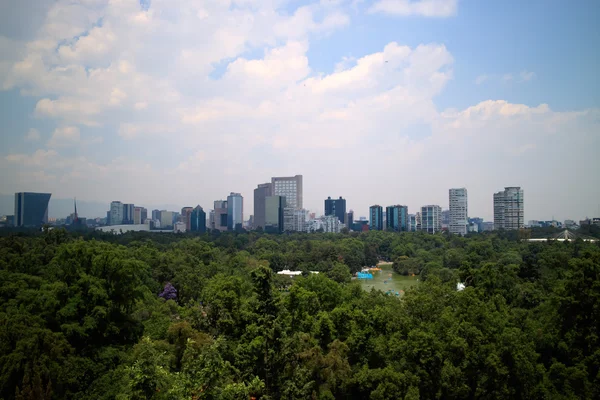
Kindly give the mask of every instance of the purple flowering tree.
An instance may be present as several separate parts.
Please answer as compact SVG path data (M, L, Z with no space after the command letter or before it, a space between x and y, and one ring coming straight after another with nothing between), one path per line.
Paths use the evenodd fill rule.
M163 291L159 294L159 298L160 296L166 300L177 300L177 291L175 287L169 282L165 285L165 286Z

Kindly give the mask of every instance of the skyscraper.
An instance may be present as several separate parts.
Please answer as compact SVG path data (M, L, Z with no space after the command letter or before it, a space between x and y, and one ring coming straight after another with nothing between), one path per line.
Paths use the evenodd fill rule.
M161 229L170 228L174 227L173 218L173 212L164 210L160 210L160 225Z
M220 231L226 231L228 226L228 202L225 200L215 200L214 203L214 228L212 227L210 228L216 229Z
M329 196L325 201L324 207L325 209L325 216L331 216L331 215L335 216L339 219L340 223L346 223L346 200L340 196L339 199L332 199Z
M231 192L227 199L227 229L234 232L238 227L241 228L243 224L243 198L240 193Z
M281 196L267 196L265 199L265 223L264 228L265 232L274 233L280 233L284 231L284 219L285 197Z
M437 205L427 205L421 207L421 230L430 233L435 233L441 231L441 207Z
M123 205L124 204L119 201L112 201L110 207L110 220L109 225L119 225L123 224L124 216L123 217L124 209Z
M22 193L15 193L14 227L36 227L48 223L48 206L51 194L49 193L20 192Z
M160 210L156 209L154 209L153 211L152 209L151 219L154 221L159 221L160 219Z
M181 210L181 219L186 225L186 231L190 231L191 229L191 214L194 209L193 207L183 207Z
M142 207L134 207L133 214L133 224L139 225L137 224L142 224Z
M272 195L283 196L286 198L286 206L295 209L299 209L303 208L303 182L302 175L297 175L293 177L272 177Z
M256 229L260 227L264 229L265 225L265 198L272 195L272 183L265 183L263 184L259 184L257 188L254 191L254 207L253 224L253 228Z
M386 207L386 229L392 231L405 232L409 230L408 207L403 205L394 205Z
M194 232L205 233L206 231L206 214L203 210L201 206L198 205L191 211L189 221L190 219L190 231Z
M122 223L125 224L133 224L133 220L134 208L135 208L134 204L123 204L123 214Z
M468 220L468 203L467 188L454 188L449 190L449 231L454 234L466 235L469 223Z
M369 226L370 231L371 230L383 230L383 210L381 206L378 205L374 205L369 208L370 221Z
M497 229L514 230L524 228L524 197L523 190L519 187L505 187L505 190L500 192L494 193L493 199L494 201L494 228Z

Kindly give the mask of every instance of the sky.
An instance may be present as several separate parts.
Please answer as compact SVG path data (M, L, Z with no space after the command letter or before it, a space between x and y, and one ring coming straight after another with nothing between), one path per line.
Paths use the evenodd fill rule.
M149 207L158 204L212 208L212 203L234 191L243 194L245 219L253 212L253 188L275 176L304 175L304 207L322 214L325 198L343 196L357 217L368 215L369 205L406 204L412 214L427 203L448 207L448 188L467 187L470 216L493 219L493 194L508 185L524 188L525 219L576 219L600 215L600 25L600 2L593 0L568 1L548 0L325 0L309 2L273 0L0 0L0 194L22 191L52 192L53 197L102 202L117 200Z

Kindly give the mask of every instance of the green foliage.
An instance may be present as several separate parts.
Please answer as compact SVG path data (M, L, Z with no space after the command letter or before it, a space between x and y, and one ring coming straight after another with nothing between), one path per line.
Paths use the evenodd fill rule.
M271 235L258 232L169 235L142 233L111 235L90 231L71 233L60 230L0 235L0 399L190 399L459 399L600 398L600 247L583 241L536 243L521 242L518 235L507 233L458 236L387 232ZM365 292L351 277L355 272L380 260L392 261L395 273L419 275L420 284L398 299L378 291ZM168 281L177 289L177 299L166 301L158 296ZM302 270L304 275L292 278L275 274L282 269ZM456 291L458 281L467 285L463 291Z

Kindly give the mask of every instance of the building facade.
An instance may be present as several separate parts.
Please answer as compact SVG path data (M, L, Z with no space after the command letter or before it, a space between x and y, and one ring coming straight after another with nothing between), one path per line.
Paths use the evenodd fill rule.
M346 215L346 221L345 223L347 228L351 230L353 229L354 219L354 211L350 209Z
M127 203L123 204L123 224L133 224L134 217L134 213L135 205L130 203Z
M421 207L420 220L420 230L425 232L432 233L440 232L442 230L441 217L442 208L438 205L427 205Z
M386 207L386 230L401 232L405 232L409 231L409 224L408 207L403 205L395 205Z
M257 188L254 191L254 207L253 222L252 226L254 229L263 228L264 230L265 224L265 201L267 196L272 196L272 183L265 183L263 184L259 184Z
M233 231L237 229L241 229L243 225L243 198L241 194L237 193L231 192L227 199L227 228L229 231Z
M48 223L48 208L51 195L50 193L19 192L21 193L15 193L15 200L13 221L13 225L17 227L37 227Z
M110 207L110 220L108 224L111 225L119 225L123 224L124 218L124 214L123 216L124 210L123 204L119 201L112 201Z
M285 201L285 197L281 196L267 196L265 199L265 219L264 228L265 232L272 233L282 233L284 230L284 217Z
M323 231L329 233L340 233L341 229L343 225L340 221L338 217L334 215L327 215L329 216L324 216L322 219L322 223Z
M381 206L377 205L374 205L369 208L369 230L383 230L383 210Z
M346 223L346 200L340 196L339 199L332 199L329 197L325 200L324 204L325 216L329 216L332 215L338 217L339 221L344 224Z
M494 229L515 230L520 229L524 227L524 197L523 190L519 187L505 187L505 190L494 194L493 198L494 202Z
M181 210L181 216L180 220L186 224L186 231L191 231L191 214L194 209L193 207L183 207Z
M466 188L454 188L449 190L449 229L450 233L457 234L466 235L469 223L468 218L468 197Z
M190 226L189 230L193 232L204 233L206 232L206 214L201 206L197 205L196 207L192 209L189 220L190 222Z
M304 209L300 209L298 210L294 210L293 213L292 230L296 232L305 232L306 230L306 226L308 219L308 211Z
M214 202L214 225L210 228L222 231L226 231L228 226L228 202L225 200L218 200Z
M286 206L295 209L303 209L303 179L302 175L297 175L292 177L272 177L272 195L283 196L286 198Z
M416 215L414 214L409 214L408 218L409 222L409 231L411 232L415 232L417 229L417 222Z
M133 214L133 224L138 225L143 223L142 216L142 207L134 207Z
M171 228L174 226L173 217L174 212L163 210L161 210L160 215L160 225L161 229L166 229Z

